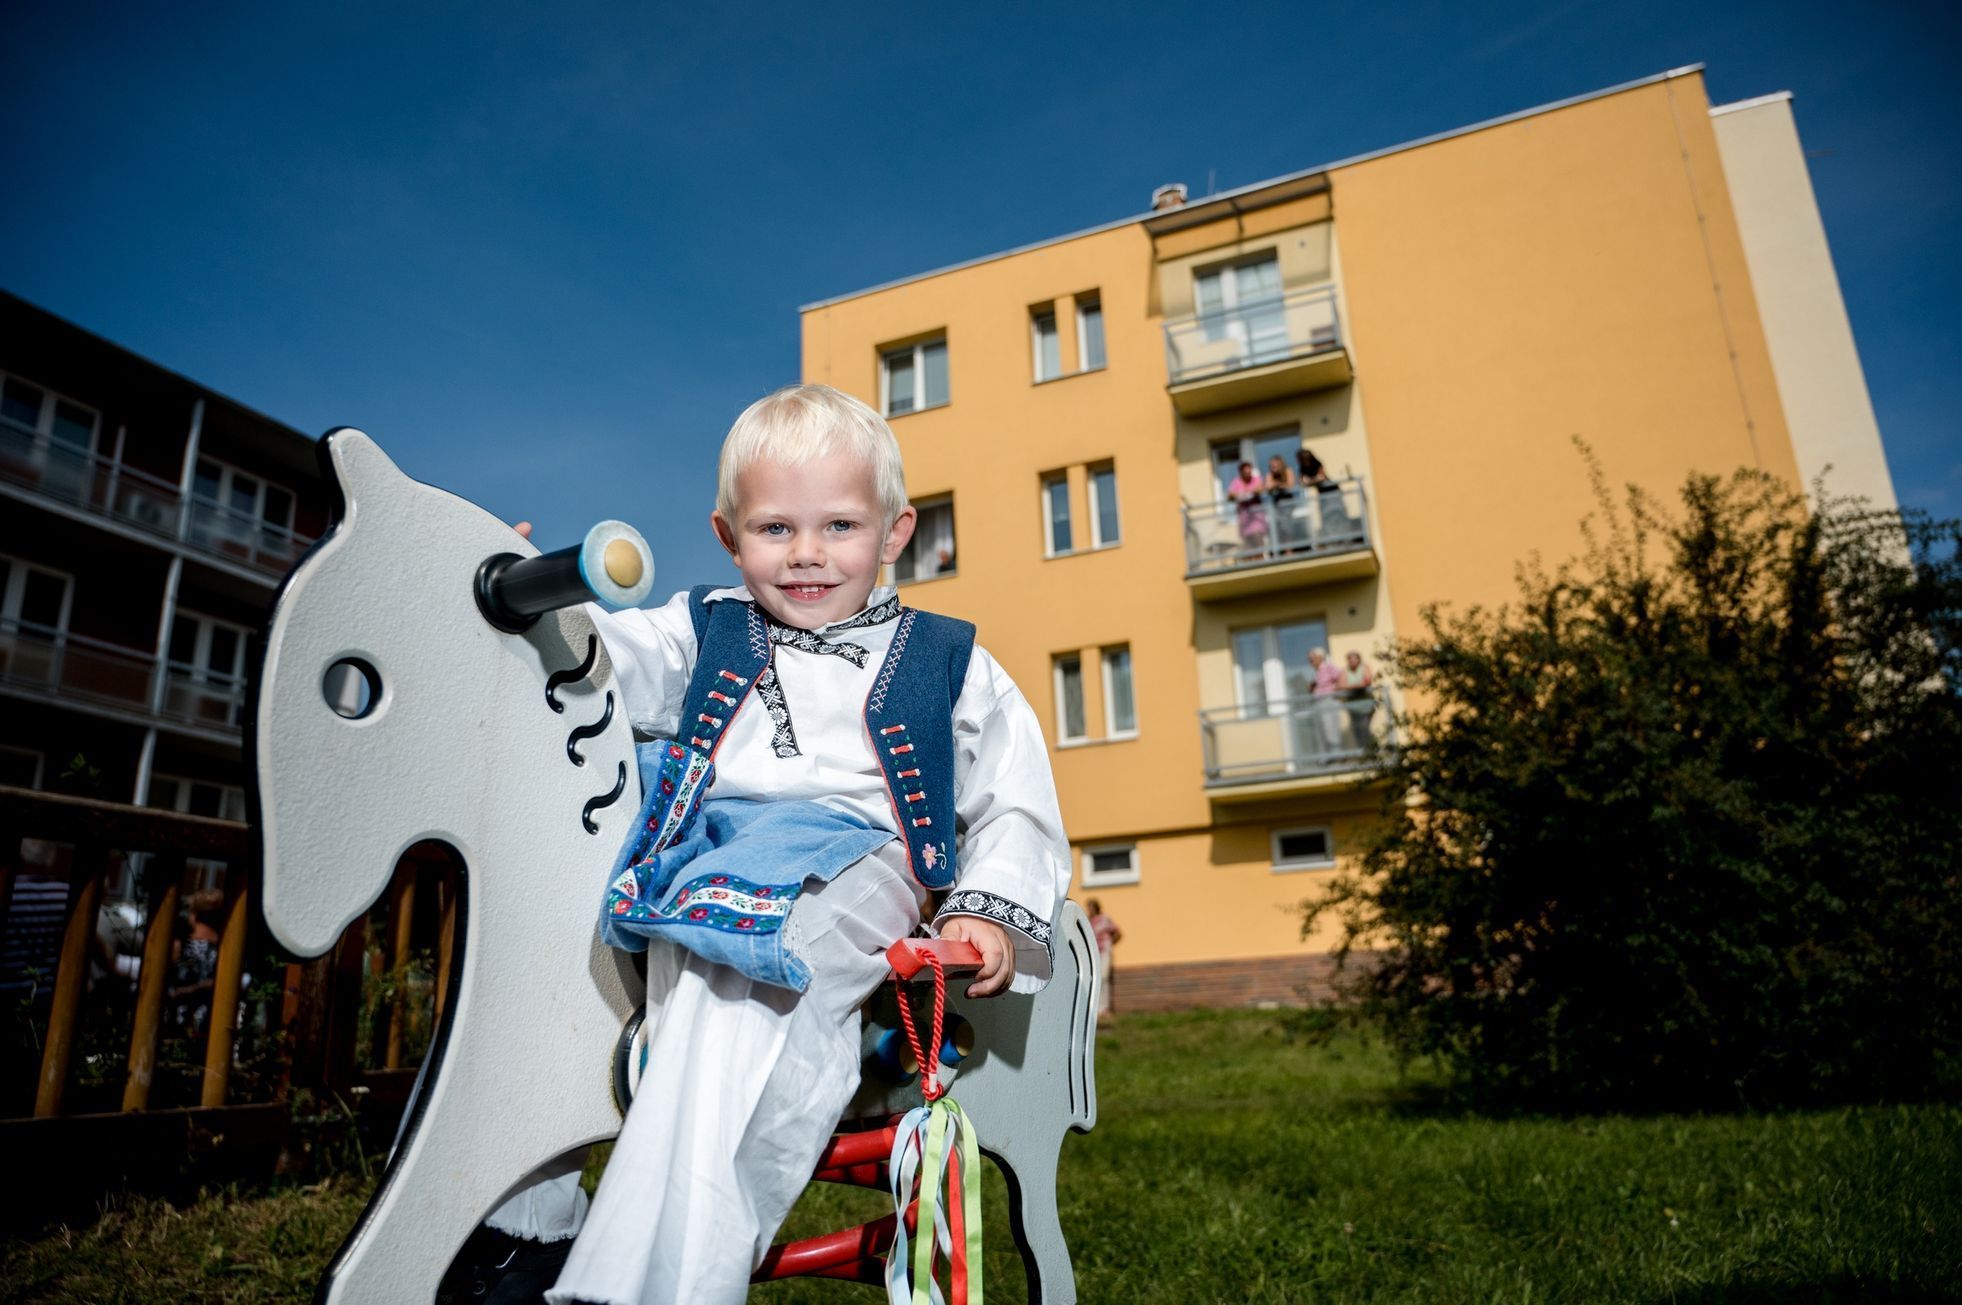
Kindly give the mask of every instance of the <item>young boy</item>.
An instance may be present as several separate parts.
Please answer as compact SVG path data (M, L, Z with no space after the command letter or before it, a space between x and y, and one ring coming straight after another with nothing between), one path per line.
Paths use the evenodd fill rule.
M713 529L742 574L740 587L684 592L659 609L595 614L636 736L661 741L643 748L644 833L618 865L603 908L602 934L617 946L648 949L649 1065L579 1237L548 1301L625 1304L738 1302L855 1089L859 1074L859 1007L887 974L884 949L919 926L937 890L953 889L932 917L939 936L968 940L983 956L969 995L1037 991L1049 978L1049 924L1069 882L1069 858L1044 744L1031 708L965 624L905 608L876 577L904 551L914 529L897 443L885 422L864 404L826 386L801 385L768 395L740 415L723 445ZM500 1209L492 1225L539 1236L539 1220L577 1225L577 1198L566 1176ZM690 810L691 787L707 789L698 812Z

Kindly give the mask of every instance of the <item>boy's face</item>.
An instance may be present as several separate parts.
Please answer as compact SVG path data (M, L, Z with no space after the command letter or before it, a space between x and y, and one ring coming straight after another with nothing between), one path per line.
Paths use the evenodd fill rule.
M838 452L791 468L767 459L752 465L736 478L734 521L715 511L711 519L719 540L735 561L751 594L774 619L788 626L810 630L857 614L865 605L882 565L894 562L910 540L917 516L910 505L888 526L884 523L870 466L852 455Z

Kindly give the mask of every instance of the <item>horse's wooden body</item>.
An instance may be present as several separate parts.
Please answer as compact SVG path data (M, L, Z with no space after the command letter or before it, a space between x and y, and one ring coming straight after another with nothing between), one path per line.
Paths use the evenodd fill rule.
M472 583L486 557L536 552L494 517L459 497L410 480L360 431L338 430L322 439L323 462L340 493L339 519L282 586L268 631L251 744L264 849L264 914L278 941L300 955L319 955L380 896L402 851L428 838L449 844L464 867L450 994L420 1091L378 1189L320 1285L325 1303L427 1301L468 1232L538 1167L571 1149L614 1136L621 1121L612 1088L612 1049L644 991L628 958L597 943L596 918L607 870L635 815L639 796L630 729L603 646L578 607L549 613L521 635L494 630L477 608ZM1037 997L954 1004L975 1024L982 1048L953 1088L1017 1193L1015 1234L1029 1258L1033 1301L1068 1302L1075 1294L1055 1212L1054 1163L1063 1132L1093 1125L1094 949L1079 911L1069 906L1057 927L1057 981ZM375 688L368 711L352 720L329 703L328 668L354 661ZM869 1112L912 1101L868 1086L856 1106Z

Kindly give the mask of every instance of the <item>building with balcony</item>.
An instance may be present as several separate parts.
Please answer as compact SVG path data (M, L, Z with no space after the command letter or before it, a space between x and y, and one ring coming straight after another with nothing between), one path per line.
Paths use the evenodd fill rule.
M807 306L802 313L803 374L881 406L901 440L921 528L894 572L908 603L970 619L1043 716L1077 863L1076 895L1099 898L1124 928L1116 981L1119 1007L1289 998L1324 972L1329 934L1303 938L1296 906L1349 856L1382 798L1370 766L1396 744L1396 689L1342 678L1350 653L1370 667L1396 635L1421 631L1424 606L1505 603L1520 561L1573 556L1593 498L1578 435L1608 478L1672 496L1687 472L1756 467L1806 487L1830 464L1829 488L1893 506L1892 488L1786 94L1714 108L1692 67L1201 199L1174 188L1151 212ZM1276 458L1302 475L1284 494L1234 492L1245 463L1264 473Z
M247 679L256 663L259 634L279 581L327 524L328 491L317 470L312 439L11 295L0 293L0 783L73 792L206 815L244 818L242 728Z

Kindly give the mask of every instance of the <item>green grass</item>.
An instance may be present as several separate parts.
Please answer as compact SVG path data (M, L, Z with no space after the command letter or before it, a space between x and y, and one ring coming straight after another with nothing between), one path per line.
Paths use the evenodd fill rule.
M1128 1017L1099 1045L1100 1126L1065 1143L1060 1190L1084 1302L1618 1301L1645 1302L1921 1300L1962 1297L1962 1109L1939 1104L1772 1115L1490 1119L1429 1110L1422 1081L1401 1080L1383 1053L1348 1040L1317 1049L1286 1040L1275 1013ZM0 1257L0 1299L297 1301L361 1203L357 1182L319 1188L206 1199L182 1211L143 1201L116 1204L96 1226L9 1243ZM879 1213L875 1195L824 1187L800 1204L786 1235L815 1233ZM1023 1301L1021 1269L1009 1249L1001 1183L988 1185L989 1300ZM752 1298L767 1305L876 1300L868 1288L810 1281L760 1287Z

